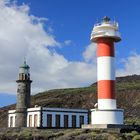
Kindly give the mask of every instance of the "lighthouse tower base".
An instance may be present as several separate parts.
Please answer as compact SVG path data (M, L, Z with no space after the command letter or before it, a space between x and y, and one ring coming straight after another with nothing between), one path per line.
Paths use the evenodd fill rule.
M123 128L124 126L124 110L122 109L104 110L106 109L102 110L96 109L91 109L91 124L86 125L82 125L82 128L85 129L89 129L104 128Z
M123 122L124 120L124 116L123 114L124 110L122 109L104 110L92 109L91 110L91 124L94 124L92 125L97 124L121 124L125 123Z

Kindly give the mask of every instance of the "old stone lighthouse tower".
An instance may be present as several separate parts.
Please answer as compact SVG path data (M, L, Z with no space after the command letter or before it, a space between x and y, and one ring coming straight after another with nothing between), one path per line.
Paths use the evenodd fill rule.
M15 126L18 127L26 127L27 125L27 108L31 107L30 106L30 99L31 87L31 83L29 70L30 68L26 63L26 61L24 61L24 63L21 67L20 65L19 72L19 76L17 82L16 80L17 84L17 97L16 112L16 117Z

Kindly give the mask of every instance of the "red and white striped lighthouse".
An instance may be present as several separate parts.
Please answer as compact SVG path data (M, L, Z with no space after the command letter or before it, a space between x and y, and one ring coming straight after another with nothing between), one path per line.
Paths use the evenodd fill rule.
M106 17L104 17L101 23L95 24L91 35L91 41L97 43L97 68L98 88L98 109L93 109L91 110L92 118L91 116L92 122L92 124L123 124L123 110L121 109L117 109L116 103L115 86L115 53L114 42L119 42L121 39L118 29L118 24L119 23L110 21L110 18Z

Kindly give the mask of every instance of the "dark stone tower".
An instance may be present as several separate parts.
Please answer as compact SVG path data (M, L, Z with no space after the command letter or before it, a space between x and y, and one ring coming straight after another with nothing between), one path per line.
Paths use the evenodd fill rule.
M18 127L26 127L27 125L27 108L31 107L30 106L30 100L31 84L30 75L29 71L30 67L26 64L26 61L24 61L24 64L20 67L19 72L19 77L17 81L16 80L17 84L17 97L16 112L16 119L15 126Z

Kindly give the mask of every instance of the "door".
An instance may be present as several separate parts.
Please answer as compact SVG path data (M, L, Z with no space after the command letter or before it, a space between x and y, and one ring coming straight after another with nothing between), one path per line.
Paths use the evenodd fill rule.
M80 116L80 128L84 123L84 116Z
M60 128L60 115L56 115L56 127Z
M32 115L29 115L29 127L32 127Z
M10 119L10 127L13 127L13 116L11 116Z
M72 115L72 127L75 128L76 128L76 115Z
M52 127L52 115L51 114L47 114L47 127Z
M34 127L37 127L38 126L38 122L37 124L38 120L38 115L36 113L34 116Z
M68 128L68 115L64 115L64 127L67 128Z

